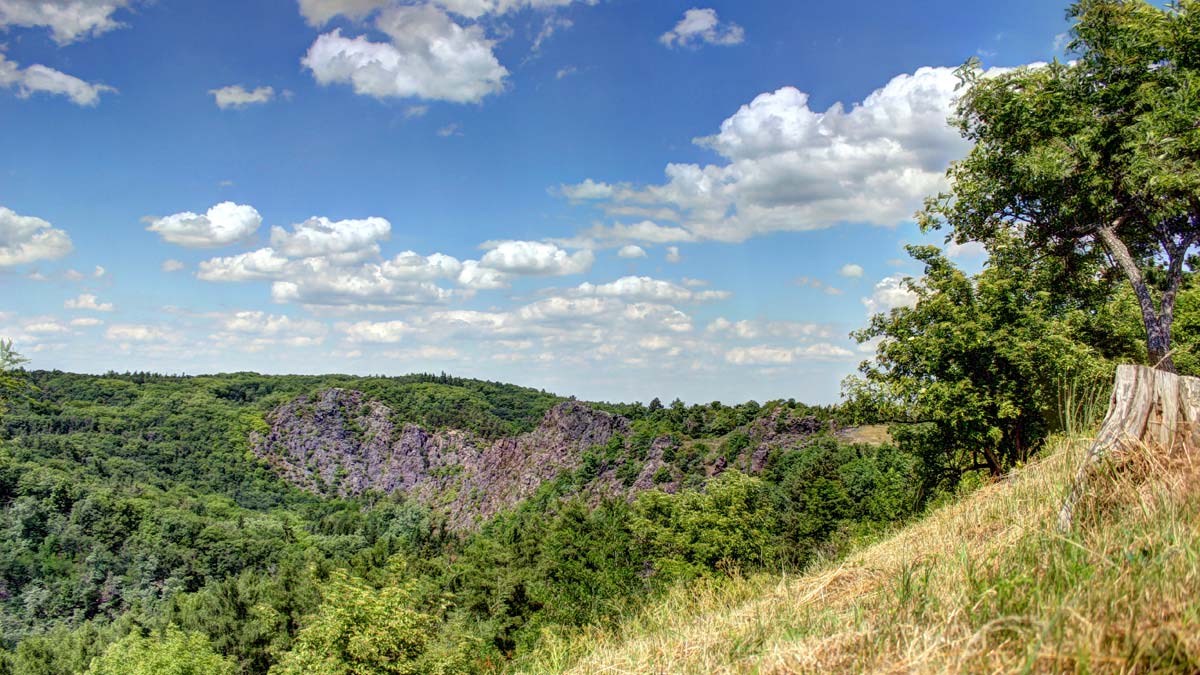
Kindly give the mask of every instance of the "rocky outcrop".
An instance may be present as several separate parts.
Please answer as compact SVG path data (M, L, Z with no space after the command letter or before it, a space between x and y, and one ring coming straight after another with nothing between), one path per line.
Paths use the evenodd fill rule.
M251 437L251 449L292 483L320 494L350 496L370 491L401 492L444 512L451 528L464 529L531 495L541 485L566 470L578 468L585 449L607 443L614 434L629 434L629 420L572 401L561 403L547 412L537 429L517 437L486 441L463 431L429 432L413 424L396 425L389 407L353 390L329 389L311 397L301 397L276 409L267 418L269 432Z

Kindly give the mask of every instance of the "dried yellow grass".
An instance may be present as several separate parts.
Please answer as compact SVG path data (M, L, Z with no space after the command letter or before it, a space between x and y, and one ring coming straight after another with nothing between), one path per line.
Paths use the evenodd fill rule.
M1054 531L1056 511L1087 441L1063 439L1045 457L839 562L824 563L803 576L763 576L682 586L615 630L546 637L543 646L517 670L530 675L547 673L637 675L847 673L1199 673L1200 662L1200 459L1187 451L1167 458L1141 449L1111 462L1081 505L1075 531L1064 537Z

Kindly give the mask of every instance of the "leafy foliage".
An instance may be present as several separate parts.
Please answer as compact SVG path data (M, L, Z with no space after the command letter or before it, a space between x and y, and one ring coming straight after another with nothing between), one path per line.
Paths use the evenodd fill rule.
M1073 63L1022 68L986 77L970 62L961 70L967 88L959 99L956 121L964 137L974 143L969 155L949 170L953 191L929 200L922 216L923 228L949 226L956 241L1019 238L1029 249L1069 261L1103 252L1130 284L1143 322L1149 363L1174 371L1170 346L1175 301L1190 252L1200 239L1200 132L1194 122L1200 115L1200 2L1185 0L1160 9L1142 0L1079 0L1069 12L1076 20L1071 45Z

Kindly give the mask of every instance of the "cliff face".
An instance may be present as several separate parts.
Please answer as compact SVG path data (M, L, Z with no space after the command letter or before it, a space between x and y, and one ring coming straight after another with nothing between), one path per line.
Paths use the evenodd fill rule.
M271 431L251 438L251 448L292 483L321 494L356 495L366 491L401 492L445 512L452 527L466 528L531 495L542 483L557 476L562 470L578 468L583 450L606 443L615 434L628 434L629 420L568 401L551 408L535 431L512 438L485 441L461 430L430 433L410 423L397 428L387 406L356 391L329 388L312 398L301 397L275 410L266 418Z
M323 495L353 496L372 490L387 493L400 492L443 513L452 529L467 529L532 495L539 486L565 472L584 468L587 482L582 490L594 504L606 496L629 496L649 489L678 490L683 475L667 461L679 451L675 441L665 435L635 454L626 442L597 460L597 452L615 436L629 437L630 420L570 400L551 408L534 431L514 437L488 441L468 432L450 430L431 433L413 424L395 425L390 407L355 390L329 389L310 397L299 397L267 415L268 433L251 436L251 449L291 483ZM746 441L735 454L716 448L697 459L700 474L711 477L731 468L759 474L775 451L800 445L825 427L813 418L791 417L778 409L743 428ZM590 453L592 465L584 467Z

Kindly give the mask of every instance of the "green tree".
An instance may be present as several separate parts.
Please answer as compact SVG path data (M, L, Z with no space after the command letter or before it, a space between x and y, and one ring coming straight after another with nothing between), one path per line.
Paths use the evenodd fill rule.
M434 617L413 609L412 589L407 585L392 584L378 589L341 571L332 574L326 587L323 605L299 632L291 648L271 670L272 675L412 675L437 672L438 668L426 658L436 624Z
M215 653L205 636L197 633L185 633L173 627L169 627L160 635L147 637L134 633L108 647L102 655L94 659L84 675L234 675L236 667L233 662Z
M986 269L972 278L958 269L935 247L910 247L910 253L926 265L923 278L907 282L916 299L916 305L873 316L868 327L853 334L862 344L877 340L875 357L860 366L861 377L850 378L843 384L846 395L865 417L893 423L893 434L904 450L920 457L927 485L953 484L966 471L983 468L997 475L1029 454L1057 423L1060 388L1070 383L1086 387L1109 377L1107 356L1125 356L1137 346L1121 342L1116 326L1097 325L1096 317L1113 318L1099 309L1106 308L1112 287L1093 273L1095 264L1067 270L1056 257L1038 260L1020 239L996 237ZM1080 340L1085 335L1117 353L1106 353Z
M1163 9L1142 0L1079 0L1068 13L1075 20L1070 47L1075 61L1018 69L999 75L983 75L972 61L961 70L967 88L959 100L955 120L963 136L975 145L967 157L950 168L951 192L929 199L920 220L924 228L950 227L953 240L991 242L1002 236L1017 236L1034 251L1069 258L1101 250L1113 268L1126 278L1136 297L1144 328L1149 363L1172 372L1171 337L1175 303L1189 255L1200 237L1200 93L1200 0L1182 0Z
M0 340L0 414L4 414L11 396L20 389L23 383L23 379L16 369L22 364L28 361L14 350L12 340Z

